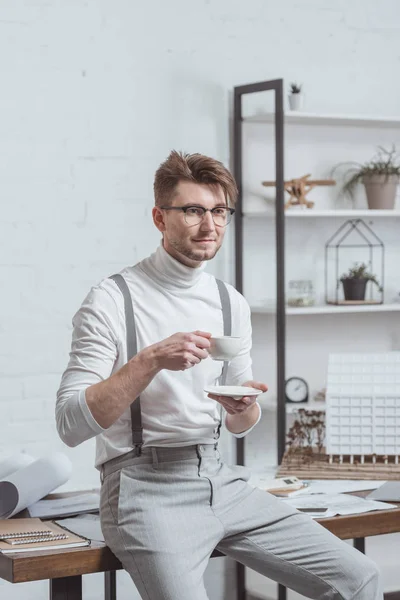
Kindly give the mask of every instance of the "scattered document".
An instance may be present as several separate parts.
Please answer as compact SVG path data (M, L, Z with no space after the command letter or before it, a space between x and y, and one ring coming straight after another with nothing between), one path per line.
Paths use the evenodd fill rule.
M104 537L101 528L99 515L86 515L73 518L59 520L55 521L62 526L67 528L78 535L89 539L93 541L104 542Z
M99 503L100 501L98 493L82 493L61 498L47 499L43 499L28 507L28 510L31 517L36 517L53 519L55 518L72 516L86 513L99 512Z
M304 494L335 494L351 492L373 490L378 488L386 482L382 480L309 480L305 479L303 482L305 487L295 492L295 495ZM262 489L268 489L270 482L274 480L276 468L272 468L267 471L252 471L252 475L249 484Z
M336 494L361 491L373 490L378 488L386 482L382 480L307 480L308 489L304 490L307 494Z
M387 502L400 502L400 481L389 481L387 482L379 488L371 492L367 496L367 500L373 500Z
M12 516L40 500L60 486L67 482L72 472L72 464L68 457L62 453L55 453L49 457L39 459L18 470L0 481L0 518L4 519Z
M397 507L396 505L382 502L367 500L352 495L342 494L319 494L307 495L303 494L294 498L280 500L295 508L328 508L327 512L323 516L311 515L317 518L326 518L338 515L343 515L358 514L378 510L386 510Z

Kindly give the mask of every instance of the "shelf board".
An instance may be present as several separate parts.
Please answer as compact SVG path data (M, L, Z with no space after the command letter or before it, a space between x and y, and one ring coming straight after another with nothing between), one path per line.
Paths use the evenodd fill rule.
M286 403L286 414L292 414L296 410L302 408L308 410L317 410L326 411L326 403L323 401L318 402L312 401L307 402L309 403ZM264 403L266 404L262 404L262 410L275 411L278 409L276 403L270 404Z
M285 218L329 218L336 217L355 218L359 217L376 218L400 218L400 210L383 210L361 209L344 209L332 210L328 209L324 210L318 210L310 209L304 210L290 209L285 211ZM255 218L266 217L275 218L275 213L273 212L261 211L244 211L243 216L247 218Z
M302 112L304 111L286 111L284 115L285 123L301 124L306 125L326 125L331 126L336 125L340 125L360 127L376 127L387 128L400 127L400 117L383 117L370 115L325 114ZM243 118L243 122L256 123L273 123L275 118L275 113L266 113Z
M379 304L357 305L317 305L309 307L286 307L286 315L291 316L327 314L359 313L380 312L400 312L400 302L396 303ZM254 314L274 314L276 310L275 306L268 305L270 306L255 306L251 307L251 312Z

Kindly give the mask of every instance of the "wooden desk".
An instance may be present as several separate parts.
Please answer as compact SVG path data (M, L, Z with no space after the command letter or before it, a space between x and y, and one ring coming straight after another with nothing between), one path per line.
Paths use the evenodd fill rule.
M50 600L82 600L82 575L94 573L105 573L105 600L116 600L115 571L122 568L121 564L107 547L99 542L93 542L91 546L50 552L24 553L13 555L4 555L0 553L0 577L11 583L18 583L49 579L50 583ZM356 547L363 552L363 541L365 537L383 534L400 532L400 503L398 508L355 515L342 516L319 520L321 524L342 539L354 539ZM222 556L219 552L212 556ZM237 600L244 600L244 597Z

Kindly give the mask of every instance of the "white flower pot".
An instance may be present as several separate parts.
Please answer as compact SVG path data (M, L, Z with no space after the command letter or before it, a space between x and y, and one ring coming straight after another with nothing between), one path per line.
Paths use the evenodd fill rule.
M288 97L290 110L295 111L302 110L304 101L304 95L301 93L296 93L294 94L290 94Z

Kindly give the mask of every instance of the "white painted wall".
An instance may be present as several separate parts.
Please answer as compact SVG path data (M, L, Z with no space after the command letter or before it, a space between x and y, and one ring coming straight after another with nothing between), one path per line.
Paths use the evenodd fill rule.
M229 122L233 86L277 77L304 82L308 110L398 115L400 86L398 79L400 17L396 0L357 0L350 5L343 0L289 0L284 4L269 0L207 0L195 3L182 0L134 2L127 0L71 0L63 2L17 0L0 3L0 70L3 82L0 97L0 194L2 201L0 223L2 320L0 326L0 455L25 450L37 456L63 448L76 465L70 486L85 487L99 483L92 466L93 446L92 442L72 450L64 448L55 433L53 413L56 389L68 358L72 317L91 285L127 264L136 262L153 250L159 238L150 221L153 173L171 148L207 153L230 163ZM274 395L274 359L269 340L274 327L271 319L255 317L255 376L267 379ZM265 410L263 423L249 441L249 461L265 452L265 463L273 462L274 443L272 413ZM392 317L382 320L360 317L340 321L344 334L352 326L352 339L369 344L383 322L388 336ZM300 358L297 352L287 358L290 371L306 375L316 387L321 381L320 368L324 361L314 362L321 345L319 338L310 347L310 359ZM231 578L220 577L223 561L213 561L206 575L211 599L231 598ZM46 582L17 586L0 583L9 600L39 599L46 595ZM229 279L233 270L229 243L211 269ZM85 579L85 598L99 598L102 577L92 576ZM121 574L119 599L131 598L128 578ZM300 344L298 324L288 333L295 351ZM250 580L250 587L267 590L266 583ZM385 546L377 558L382 564L391 546ZM264 106L262 97L253 101L256 109ZM259 186L258 172L251 185ZM335 351L342 338L337 334ZM388 575L388 585L395 585Z

